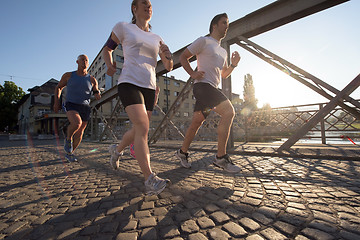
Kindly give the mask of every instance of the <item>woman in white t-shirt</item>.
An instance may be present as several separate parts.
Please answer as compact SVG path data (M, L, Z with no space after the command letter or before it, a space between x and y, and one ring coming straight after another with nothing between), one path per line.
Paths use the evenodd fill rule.
M122 71L118 81L118 90L119 96L132 124L132 128L125 133L121 141L118 145L111 145L109 150L111 154L110 164L116 169L119 167L119 162L123 149L134 142L135 148L135 154L145 178L145 185L146 193L150 195L155 194L159 194L166 186L167 180L159 178L151 169L150 162L150 155L148 145L149 120L154 106L156 83L156 74L155 69L157 62L157 56L159 55L166 69L171 72L173 66L172 55L167 45L165 45L161 37L151 32L149 22L152 16L152 8L150 0L133 0L131 6L133 18L131 23L120 22L115 25L109 38L104 47L103 56L108 69L107 74L111 76L116 72L116 63L112 58L112 51L120 44L122 44L124 55L124 63Z

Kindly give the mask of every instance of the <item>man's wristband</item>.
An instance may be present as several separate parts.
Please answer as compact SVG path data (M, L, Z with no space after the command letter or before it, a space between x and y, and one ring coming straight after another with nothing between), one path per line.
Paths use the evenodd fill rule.
M234 68L236 68L238 66L236 65L231 64L230 66Z

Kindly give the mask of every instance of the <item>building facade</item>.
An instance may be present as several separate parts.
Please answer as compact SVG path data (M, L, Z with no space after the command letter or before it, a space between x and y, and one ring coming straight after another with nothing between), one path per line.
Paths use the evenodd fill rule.
M54 93L55 88L58 83L57 79L51 79L40 86L36 86L27 90L31 93L26 94L21 100L19 105L18 114L18 118L19 134L27 134L27 130L31 134L39 135L40 134L49 134L53 135L57 129L55 129L55 125L58 126L66 121L66 113L62 110L58 113L54 113L52 109L53 105Z

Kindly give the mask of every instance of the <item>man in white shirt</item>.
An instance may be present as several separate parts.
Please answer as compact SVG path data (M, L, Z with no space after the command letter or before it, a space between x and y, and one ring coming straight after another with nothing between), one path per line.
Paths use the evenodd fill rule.
M232 122L235 115L234 109L229 99L217 88L220 82L221 78L225 79L230 76L233 70L237 65L240 60L240 56L238 52L233 52L231 56L231 62L230 67L227 62L227 53L225 49L220 46L221 41L226 35L229 26L229 22L226 12L215 16L212 20L210 26L210 35L205 37L201 37L196 40L186 48L180 57L180 62L186 71L195 81L193 92L196 100L192 122L188 129L182 146L175 154L180 161L181 165L186 168L190 168L191 164L188 161L188 149L198 130L206 118L212 110L219 114L221 118L217 131L218 133L218 149L213 164L229 172L235 173L240 171L240 167L236 166L231 160L226 151L226 147ZM196 54L197 60L198 70L194 71L190 65L189 59Z

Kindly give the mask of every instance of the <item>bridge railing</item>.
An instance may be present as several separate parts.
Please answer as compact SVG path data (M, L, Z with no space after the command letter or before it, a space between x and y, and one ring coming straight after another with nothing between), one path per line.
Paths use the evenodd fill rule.
M263 142L276 141L285 138L287 138L293 134L323 107L327 103L314 103L316 104L299 105L275 108L261 109L255 111L251 111L245 108L235 107L236 113L231 130L233 135L234 141L241 142L257 141ZM304 138L320 140L325 145L327 140L336 138L340 139L342 138L346 140L348 137L355 141L360 139L360 121L355 119L352 115L344 111L340 106L332 110L323 120L306 134ZM191 116L186 119L178 117L172 118L172 124L168 124L167 128L163 131L159 140L177 140L182 141L183 139L179 131L184 135L191 122ZM199 130L194 140L197 141L217 141L217 136L216 132L220 117L215 113L211 113ZM118 139L121 139L122 135L131 127L131 123L123 118L124 120L113 124L112 129ZM149 135L151 135L161 121L151 121ZM103 140L109 138L105 135Z
M275 141L283 138L287 138L297 131L303 125L323 107L327 103L314 103L316 104L301 105L264 109L260 109L255 111L251 111L245 108L237 109L232 128L232 132L234 141L246 142L247 141ZM320 139L322 143L326 144L326 139L341 138L345 139L348 137L360 140L360 121L356 120L352 115L344 111L341 107L337 107L330 112L323 120L306 134L305 138ZM194 140L200 141L217 141L216 129L219 122L220 118L217 114L211 113L200 129ZM182 140L182 136L169 124L165 131L162 133L161 140ZM173 122L184 135L191 121L191 118L187 119L182 118L180 119L174 118ZM158 122L151 122L152 130L157 126Z

